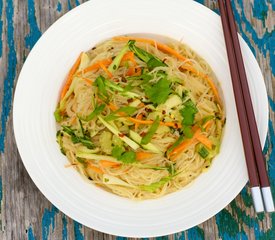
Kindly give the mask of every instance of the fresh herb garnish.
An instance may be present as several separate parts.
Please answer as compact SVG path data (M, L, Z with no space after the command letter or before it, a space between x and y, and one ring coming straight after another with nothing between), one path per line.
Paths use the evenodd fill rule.
M101 105L96 106L93 112L90 113L86 118L82 118L83 121L90 121L92 120L97 116L104 110L106 106L105 104L101 104Z
M57 107L54 113L54 115L56 122L59 122L57 123L61 122L62 118L60 109L58 108Z
M188 138L192 138L194 134L192 130L191 126L183 126L182 129L184 135Z
M127 164L131 163L136 162L136 153L133 151L127 151L125 152L124 148L123 148L119 146L115 146L112 151L112 156L116 158L119 161L124 162L122 163Z
M194 121L195 115L198 111L198 110L195 105L191 100L188 100L188 101L184 103L184 108L180 110L180 112L183 118L182 123L184 125L189 126L194 124Z
M166 79L168 78L161 78L157 83L152 86L148 86L145 90L145 93L146 95L150 100L152 102L155 104L159 104L163 103L167 100L169 95L171 91L170 86L170 82Z
M64 126L63 124L62 128L63 132L64 132L71 136L71 140L74 144L78 143L82 143L85 146L90 149L94 148L94 146L90 139L90 137L85 134L84 135L83 137L76 135L76 130L75 130L68 126Z
M198 152L201 157L205 159L209 154L208 150L207 150L203 145L199 150Z
M156 119L153 123L144 137L142 138L141 143L143 145L148 144L151 140L153 136L157 130L160 123L160 119L158 115Z
M182 134L174 143L166 152L166 155L169 155L184 139L183 135Z
M154 69L155 67L164 66L168 66L160 60L160 59L144 50L136 46L135 47L135 42L134 40L130 40L128 43L129 49L141 60L146 63L149 70L150 71Z
M141 190L149 192L155 192L155 191L163 186L172 179L172 176L168 176L170 177L165 177L160 180L160 181L147 185L143 185L139 186Z
M112 156L116 158L119 158L124 152L125 151L124 148L116 145L116 146L113 147L112 152Z
M105 79L104 77L100 75L100 76L97 77L94 83L95 86L97 86L99 91L98 90L98 95L101 99L106 100L108 100L109 96L107 92L105 83Z

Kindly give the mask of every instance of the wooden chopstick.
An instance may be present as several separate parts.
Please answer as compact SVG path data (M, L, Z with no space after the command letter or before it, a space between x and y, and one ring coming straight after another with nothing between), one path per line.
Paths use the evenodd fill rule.
M234 19L234 17L230 0L225 0L225 6L227 10L229 25L233 42L233 46L235 51L236 58L239 71L240 81L244 99L245 106L248 118L248 122L251 134L254 151L256 159L256 163L259 177L261 190L264 202L265 211L270 212L274 211L274 204L270 187L270 185L266 169L264 157L262 151L259 135L258 131L255 117L252 103L250 94L249 93L249 88L246 75L245 70L243 59L241 52L240 44L238 38L237 31Z
M229 64L231 76L232 84L234 92L235 100L238 116L241 133L244 150L249 179L254 205L256 212L260 212L264 211L264 207L263 202L258 174L258 170L256 165L256 161L255 154L253 148L252 138L248 122L250 120L247 115L245 106L244 99L240 81L240 76L236 58L235 50L233 44L233 42L229 25L229 20L227 14L226 8L223 0L218 0L224 36Z

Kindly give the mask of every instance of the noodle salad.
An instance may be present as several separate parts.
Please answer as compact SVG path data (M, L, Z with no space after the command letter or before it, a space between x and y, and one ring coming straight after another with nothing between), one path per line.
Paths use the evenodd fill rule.
M215 77L210 67L203 59L187 46L179 42L168 39L169 45L157 42L152 39L118 36L97 45L87 52L82 52L70 70L54 115L58 126L57 139L61 152L67 157L70 162L69 166L73 166L89 181L103 188L108 191L127 198L140 200L156 198L175 191L187 185L210 166L213 159L219 151L223 127L225 123L225 119L222 101L214 81Z

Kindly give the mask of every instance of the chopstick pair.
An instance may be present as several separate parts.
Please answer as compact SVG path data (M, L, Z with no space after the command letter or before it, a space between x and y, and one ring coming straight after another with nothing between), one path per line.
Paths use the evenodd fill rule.
M257 127L253 108L246 76L245 69L242 56L239 42L231 4L229 0L218 0L225 41L231 76L235 99L242 139L246 161L250 185L254 206L256 212L274 212L274 204L265 165L265 161L263 155Z

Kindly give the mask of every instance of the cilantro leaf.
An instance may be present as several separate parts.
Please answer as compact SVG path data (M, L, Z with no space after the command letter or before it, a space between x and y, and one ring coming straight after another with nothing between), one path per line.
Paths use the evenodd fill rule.
M180 114L181 114L183 118L182 123L184 125L189 126L194 124L194 121L195 115L198 111L194 103L190 100L189 100L184 104L184 108L180 110Z
M123 153L124 151L123 147L117 146L116 144L112 150L112 156L118 159Z
M169 88L170 82L166 79L168 78L161 78L157 83L152 86L145 89L145 93L148 98L155 104L159 104L163 103L167 100L169 95L171 91L170 86Z
M126 164L132 163L136 161L136 153L132 151L130 151L123 153L119 158L118 156L118 160Z

